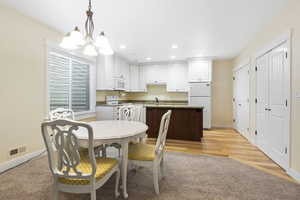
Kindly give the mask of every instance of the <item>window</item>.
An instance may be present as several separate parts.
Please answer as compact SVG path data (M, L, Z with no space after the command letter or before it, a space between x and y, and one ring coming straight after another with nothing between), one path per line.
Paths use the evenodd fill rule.
M65 54L61 54L54 52L49 52L48 57L48 90L49 96L50 110L60 107L72 109L75 112L81 112L90 111L91 106L90 105L90 64L87 63L79 59L75 59L71 56L66 56Z

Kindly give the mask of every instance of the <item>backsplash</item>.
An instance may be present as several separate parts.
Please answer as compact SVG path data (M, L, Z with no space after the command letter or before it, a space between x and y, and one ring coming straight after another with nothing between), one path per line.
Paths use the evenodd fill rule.
M147 88L147 92L142 92L130 93L126 92L110 91L97 91L97 102L101 101L105 101L105 96L110 95L115 95L119 96L120 100L127 100L148 101L154 101L156 96L160 101L187 101L188 99L188 93L172 92L167 92L166 87L166 85L148 85Z

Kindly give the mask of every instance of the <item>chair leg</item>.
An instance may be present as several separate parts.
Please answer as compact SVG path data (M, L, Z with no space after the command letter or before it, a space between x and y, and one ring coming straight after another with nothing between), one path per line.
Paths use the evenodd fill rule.
M57 187L55 183L53 186L53 200L59 200L59 192Z
M91 200L96 200L96 190L93 190L91 193Z
M107 153L106 150L107 146L105 145L104 144L102 151L102 157L106 158L107 157Z
M162 159L160 163L160 178L162 179L164 176L164 159L162 156Z
M118 153L120 159L121 156L121 148L118 148Z
M155 192L158 196L159 194L159 164L155 163L154 162L153 169L153 180Z
M116 172L116 177L115 192L115 198L118 198L120 194L119 192L119 188L120 176L120 169L118 168Z

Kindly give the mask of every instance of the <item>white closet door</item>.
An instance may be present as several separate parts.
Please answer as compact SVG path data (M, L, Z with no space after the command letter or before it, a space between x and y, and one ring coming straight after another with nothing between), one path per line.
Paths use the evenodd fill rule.
M269 68L268 63L269 59L269 55L268 54L263 56L258 59L256 65L257 69L256 76L256 126L257 135L256 138L258 146L262 149L267 149L270 144L270 132L268 129L269 125L267 124L269 123L268 118L268 113L269 91L269 74L268 72Z
M235 116L236 116L235 120L236 129L244 136L248 138L250 137L249 132L249 75L248 73L249 65L245 65L237 70L235 73L234 89L235 91L235 106L234 104L235 110Z
M258 147L264 151L267 155L281 166L286 169L288 168L288 155L287 151L289 134L289 111L287 105L287 101L289 93L289 72L286 55L287 47L287 43L284 43L266 54L257 60L256 87L257 102L256 107L256 123L257 135L256 140Z
M286 72L287 68L285 54L286 56L286 44L284 44L270 52L269 61L269 110L268 108L269 114L270 136L269 138L271 143L270 150L271 157L277 162L282 165L286 164L286 156L285 149L287 146L287 138L286 115L287 111L286 100Z

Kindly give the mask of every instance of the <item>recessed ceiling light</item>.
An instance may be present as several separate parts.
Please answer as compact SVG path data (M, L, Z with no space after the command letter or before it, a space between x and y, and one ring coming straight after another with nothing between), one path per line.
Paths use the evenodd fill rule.
M177 49L178 47L178 45L176 44L172 44L171 48L173 49Z
M175 56L171 56L171 59L175 59L177 57Z
M118 48L122 49L126 49L126 45L120 45L120 47Z
M196 57L203 57L205 56L201 53L199 54L197 54Z
M147 58L145 59L149 61L153 59L149 57L147 57Z

